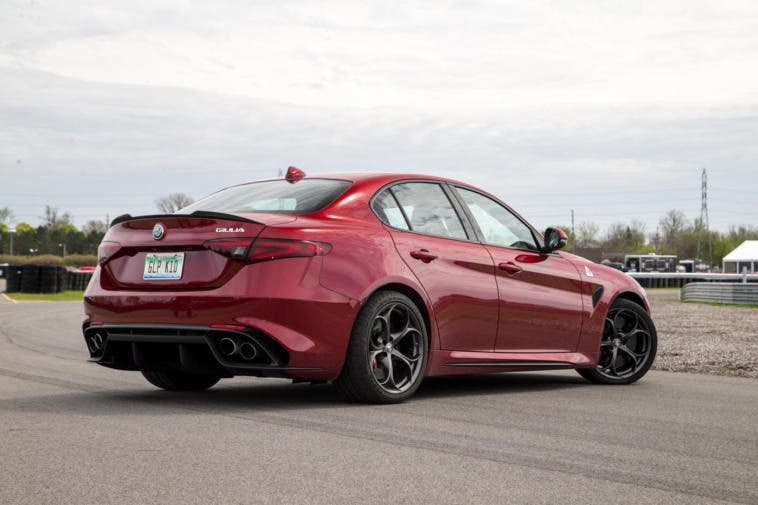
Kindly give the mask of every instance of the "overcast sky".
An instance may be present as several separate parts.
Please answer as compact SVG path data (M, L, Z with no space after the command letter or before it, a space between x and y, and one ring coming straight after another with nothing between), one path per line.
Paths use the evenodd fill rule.
M108 215L153 212L155 198L177 190L197 198L224 185L273 176L293 163L312 174L342 171L412 171L450 176L479 184L512 204L538 226L568 223L572 207L578 222L592 220L604 227L616 221L643 220L651 233L663 212L674 207L695 218L700 210L700 169L708 168L711 226L724 230L731 224L758 224L758 3L754 1L550 2L434 1L399 6L392 2L179 2L129 1L59 2L3 0L0 4L0 207L9 206L21 220L36 224L47 203L72 212L78 224Z

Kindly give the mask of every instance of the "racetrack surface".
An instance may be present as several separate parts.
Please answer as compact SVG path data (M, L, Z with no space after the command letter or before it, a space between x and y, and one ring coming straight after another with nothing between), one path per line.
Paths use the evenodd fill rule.
M87 362L80 331L81 303L13 303L0 301L0 504L211 503L435 503L655 504L758 503L758 380L654 371L636 385L621 387L592 386L572 372L511 374L427 380L415 398L402 405L374 406L344 404L329 386L294 385L282 380L241 378L223 381L209 392L182 394L155 390L136 373L112 371Z

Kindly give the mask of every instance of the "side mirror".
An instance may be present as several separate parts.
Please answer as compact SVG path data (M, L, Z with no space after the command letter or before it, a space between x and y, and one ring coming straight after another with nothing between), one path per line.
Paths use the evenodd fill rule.
M544 246L541 252L545 253L549 253L562 248L567 244L568 237L562 229L549 227L546 230L544 234Z

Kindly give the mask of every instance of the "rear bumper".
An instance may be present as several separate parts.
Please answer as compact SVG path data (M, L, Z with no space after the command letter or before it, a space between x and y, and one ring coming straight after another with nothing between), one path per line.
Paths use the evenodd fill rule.
M144 370L151 367L177 368L181 370L213 371L223 376L244 375L274 376L321 380L331 380L340 374L359 303L323 287L317 282L309 282L301 277L298 282L288 282L285 278L266 279L248 266L222 287L214 290L161 292L153 291L115 291L102 289L97 270L85 294L84 305L86 317L83 327L85 342L99 329L103 334L105 346L96 354L88 344L91 359L104 366L129 370ZM275 357L267 362L243 363L226 359L218 352L217 341L224 332L210 327L218 324L242 326L244 330L237 332L223 330L230 336L255 342L263 356L269 348Z
M294 367L288 365L289 357L287 351L267 336L250 328L235 330L196 326L160 325L110 325L87 326L84 330L85 342L90 353L90 360L103 366L123 370L164 371L177 371L214 374L222 376L247 375L271 377L295 377L301 374L322 375L326 370L316 367ZM225 339L237 343L234 352L227 352L220 343ZM253 350L243 357L238 350L243 343L249 343Z

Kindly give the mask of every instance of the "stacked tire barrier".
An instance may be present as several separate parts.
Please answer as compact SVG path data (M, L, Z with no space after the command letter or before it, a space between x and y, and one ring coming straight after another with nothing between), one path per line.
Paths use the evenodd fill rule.
M10 265L7 272L6 289L7 292L19 292L21 288L22 267L18 265Z
M66 290L84 290L92 277L93 271L69 271L66 267L53 265L28 265L13 265L9 267L6 284L6 292L43 293L56 293Z
M57 268L56 270L57 284L60 290L67 290L67 282L68 270L65 268Z
M38 282L38 292L43 293L56 293L62 291L62 287L58 283L58 270L63 267L43 265L39 267Z
M21 292L28 293L40 293L39 276L40 265L32 265L28 264L22 266L21 288Z
M66 285L65 290L71 290L80 291L85 290L90 281L92 277L93 272L89 271L68 271L66 277Z
M758 284L754 283L703 283L698 282L685 285L681 291L681 301L711 302L729 304L753 304L758 305Z

